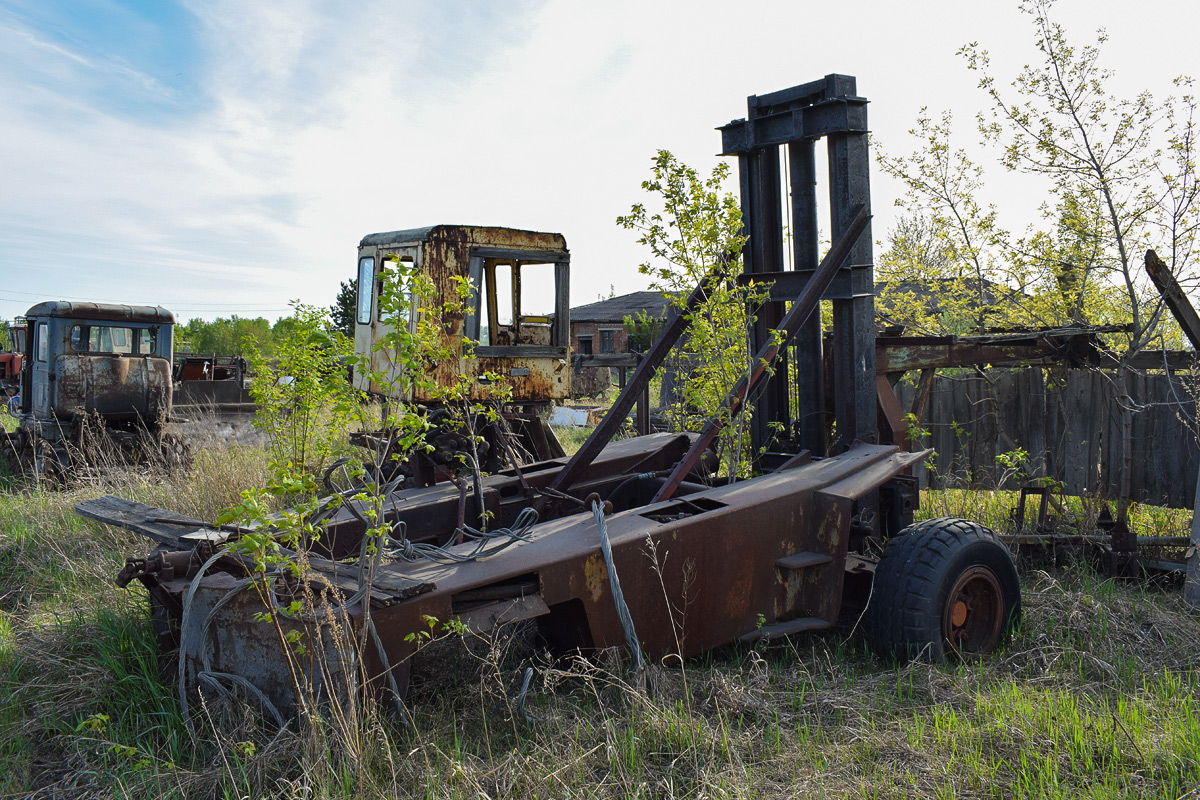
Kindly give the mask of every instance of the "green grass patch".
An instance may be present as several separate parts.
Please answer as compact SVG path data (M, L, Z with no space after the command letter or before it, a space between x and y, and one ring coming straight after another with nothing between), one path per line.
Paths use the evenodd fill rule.
M757 651L728 647L689 662L650 665L646 690L629 686L623 673L596 664L551 662L525 627L491 641L450 639L430 646L415 669L411 697L414 731L381 710L369 709L344 727L332 718L320 727L277 736L273 725L246 708L199 705L194 731L182 719L173 675L163 673L148 622L144 591L116 589L111 580L127 558L152 549L137 537L86 522L70 510L78 499L113 492L208 519L263 475L261 453L251 448L202 450L191 475L167 478L131 475L68 492L31 488L0 494L0 796L109 797L715 797L1177 797L1200 786L1200 614L1182 604L1178 587L1156 588L1102 579L1083 566L1024 574L1025 621L1001 651L977 662L948 665L883 663L868 652L859 633L848 630L778 642ZM923 516L972 515L1003 531L1015 493L930 493L922 496ZM1179 534L1180 515L1143 508L1136 511L1139 530ZM532 725L521 720L510 698L515 679L528 664L536 668L528 702Z
M552 429L567 454L572 455L582 446L594 429L592 426L557 426Z
M1004 490L977 491L961 489L923 490L917 520L938 517L960 517L977 521L1003 534L1014 529L1019 506L1019 492ZM1140 503L1131 503L1129 509L1129 528L1140 536L1177 536L1189 534L1192 516L1190 510L1169 508ZM1098 499L1066 496L1055 496L1057 505L1050 510L1055 523L1060 531L1089 535L1097 533L1096 523L1102 504ZM1037 521L1039 497L1033 496L1026 502L1025 525L1031 529ZM1115 513L1115 505L1110 504L1110 510Z

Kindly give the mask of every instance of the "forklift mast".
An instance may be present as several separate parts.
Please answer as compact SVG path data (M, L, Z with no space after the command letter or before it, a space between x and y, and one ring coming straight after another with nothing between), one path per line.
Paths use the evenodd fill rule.
M753 333L752 352L760 352L784 317L784 302L799 296L812 278L820 260L816 160L816 143L825 138L828 154L828 211L820 216L829 222L834 243L846 232L860 207L870 214L867 100L857 95L855 77L831 73L823 79L765 95L749 96L747 116L722 126L722 155L738 156L743 221L748 238L743 255L744 273L758 282L773 282L770 302L760 309ZM754 453L806 450L818 457L845 451L855 440L872 443L877 439L873 265L870 221L821 299L832 301L833 319L832 352L828 354L831 380L827 385L821 315L815 312L803 323L755 402L751 432ZM790 200L791 270L785 257L782 156L786 154ZM830 426L829 408L837 427Z

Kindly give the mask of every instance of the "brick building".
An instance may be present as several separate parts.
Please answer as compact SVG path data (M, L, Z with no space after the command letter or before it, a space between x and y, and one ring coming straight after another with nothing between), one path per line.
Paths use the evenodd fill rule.
M643 310L650 319L665 319L668 300L658 291L639 291L570 309L571 331L571 354L627 353L627 339L624 323L626 317L634 317Z
M628 352L628 338L624 323L626 317L637 317L640 311L653 319L665 319L667 302L659 291L642 291L611 298L571 309L571 355L584 355ZM606 367L581 368L577 366L572 377L572 395L576 397L596 396L612 384L613 371Z

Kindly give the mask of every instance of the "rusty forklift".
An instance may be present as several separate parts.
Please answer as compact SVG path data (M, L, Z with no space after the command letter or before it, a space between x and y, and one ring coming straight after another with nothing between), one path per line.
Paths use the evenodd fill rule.
M937 658L989 652L1003 640L1020 617L1021 599L1013 559L994 533L968 520L940 519L911 524L919 495L909 469L926 454L906 452L876 371L866 100L857 94L854 77L833 76L749 100L748 115L721 127L723 154L737 157L748 242L742 259L747 277L772 284L770 301L759 308L751 345L756 364L725 400L731 412L753 406L754 478L713 481L704 469L720 420L699 431L613 440L636 398L687 326L687 309L673 311L608 415L576 454L496 470L481 479L481 507L462 520L458 491L444 484L398 489L382 505L394 528L382 547L372 548L365 537L368 509L350 500L320 521L321 534L307 542L303 577L261 574L228 546L241 532L111 497L79 504L79 514L141 532L158 545L149 556L130 559L118 582L142 584L172 625L160 635L164 647L179 647L181 682L191 689L242 680L280 709L295 709L296 674L303 671L319 696L341 676L402 698L417 645L431 619L483 633L506 623L533 619L550 646L565 653L615 649L634 663L672 655L686 658L719 646L829 629L845 608L865 608L869 641L884 656ZM564 299L567 264L531 241L497 245L445 227L365 239L359 253L360 287L377 275L379 251L404 251L419 261L422 247L455 247L455 261L480 284L490 305L492 273L504 263L517 275L527 261L552 264ZM565 318L524 317L517 312L503 324L492 315L484 355L531 357L508 373L557 393L557 360L565 343ZM303 659L285 650L262 615L315 593L337 609L334 615L275 614L280 627L307 643ZM820 257L815 147L823 140L828 148L828 210L833 246ZM794 269L785 269L781 149L788 153ZM822 299L832 303L832 345L824 344L818 310ZM360 327L371 321L366 292L360 293ZM463 321L466 335L479 335L476 318ZM703 300L703 286L687 299L688 310ZM366 641L360 650L338 642Z

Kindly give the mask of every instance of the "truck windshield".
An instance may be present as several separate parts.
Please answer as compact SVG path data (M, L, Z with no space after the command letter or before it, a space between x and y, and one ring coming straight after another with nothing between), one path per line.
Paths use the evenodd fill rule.
M88 324L76 324L71 328L70 341L73 351L83 353L96 353L150 355L154 354L155 348L154 335L150 329Z

